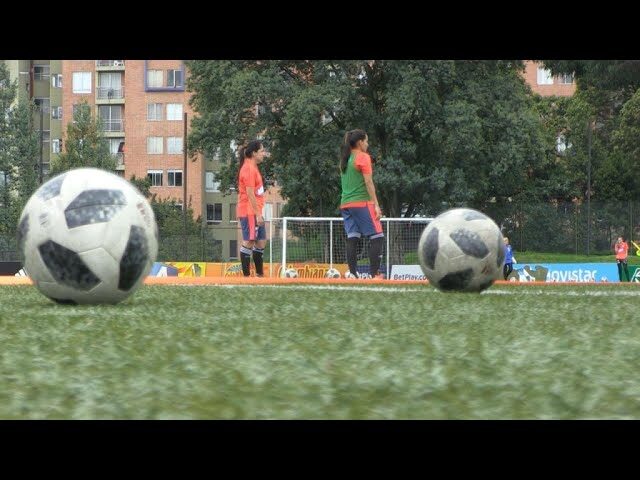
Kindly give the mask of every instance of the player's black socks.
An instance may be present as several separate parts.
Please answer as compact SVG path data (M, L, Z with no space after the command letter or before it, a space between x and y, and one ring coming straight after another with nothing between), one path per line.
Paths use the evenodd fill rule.
M379 237L374 239L370 240L369 250L370 266L370 273L373 278L378 274L381 261L381 257L383 244L383 237Z
M352 237L347 239L346 248L346 254L348 266L350 271L353 275L357 276L357 246L359 241L359 237Z
M262 249L254 247L253 250L253 258L255 266L256 271L256 275L261 277L264 275L263 270L263 257L264 249Z
M250 266L252 250L246 247L241 246L240 251L240 256L243 274L245 277L250 276Z

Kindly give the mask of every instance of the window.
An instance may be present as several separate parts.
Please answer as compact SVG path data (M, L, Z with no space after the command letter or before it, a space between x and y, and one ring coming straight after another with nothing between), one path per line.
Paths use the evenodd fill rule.
M124 152L125 138L109 138L109 149L110 153L118 158L118 164L124 164Z
M51 118L54 119L62 119L62 107L60 106L55 106L51 108Z
M120 105L100 105L98 108L103 130L107 132L123 132L124 130L122 118L123 114L123 107Z
M235 203L230 203L229 206L229 221L232 222L237 222L237 218L236 209L237 204Z
M183 114L183 105L178 103L168 103L167 106L167 120L182 120Z
M147 172L147 176L151 181L151 186L162 186L162 175L163 171L161 170L148 170Z
M147 120L152 121L157 121L162 120L162 103L147 103Z
M0 187L3 187L9 184L11 180L10 177L9 173L4 171L0 171Z
M147 73L147 87L163 87L163 70L149 70Z
M102 99L123 98L122 79L122 74L118 72L100 72L98 75L98 98Z
M206 171L205 178L205 190L208 192L217 192L221 191L219 190L220 182L216 181L216 177L214 172L212 171Z
M74 93L91 93L91 72L73 72L72 89Z
M52 74L51 77L51 83L52 87L58 88L62 88L62 74Z
M207 223L210 224L218 223L222 221L222 203L216 203L214 204L207 204Z
M264 207L263 208L263 217L265 221L270 221L272 218L272 203L265 203Z
M182 76L182 70L167 70L167 86L177 88L183 86Z
M572 84L574 80L573 78L573 74L563 74L559 76L559 83L562 84Z
M181 186L183 185L182 180L182 170L168 170L168 186Z
M53 139L51 143L52 153L61 153L62 147L62 139Z
M49 78L50 74L50 66L48 65L34 65L34 80L46 80Z
M45 113L49 113L50 109L50 99L48 98L34 98L34 102L39 112L41 110Z
M147 137L147 154L163 154L163 137Z
M237 259L238 257L238 251L237 240L230 240L229 243L229 250L230 250L229 254L229 258L232 259Z
M553 78L550 70L542 68L543 67L538 67L537 70L537 84L540 85L549 85L553 84Z
M167 154L183 154L183 137L167 137Z
M42 134L43 140L42 139L43 146L43 150L46 151L49 149L50 137L50 130L43 130L43 136Z

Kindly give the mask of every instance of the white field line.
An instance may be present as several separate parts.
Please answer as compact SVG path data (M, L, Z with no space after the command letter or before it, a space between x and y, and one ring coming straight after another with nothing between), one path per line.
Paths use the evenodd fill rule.
M300 290L323 290L346 291L369 291L395 293L416 292L446 295L448 293L440 292L434 288L390 287L358 286L306 285L303 284L299 285L184 285L194 287L214 287L234 289L237 288L266 288ZM482 292L481 295L524 295L569 296L603 296L626 297L640 297L640 289L636 291L619 290L588 290L581 292L571 291L547 290L544 288L535 290L528 287L521 289L516 289L502 290L498 288L490 288Z

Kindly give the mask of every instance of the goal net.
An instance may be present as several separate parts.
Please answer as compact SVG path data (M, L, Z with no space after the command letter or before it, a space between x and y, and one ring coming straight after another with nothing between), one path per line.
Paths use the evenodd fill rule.
M331 268L338 270L343 277L348 269L346 257L346 237L342 217L284 217L271 219L269 236L270 240L269 257L273 276L283 276L285 271L290 268L296 269L301 277L321 277ZM419 239L424 229L433 218L381 218L384 235L384 240L380 271L389 279L393 265L418 265L417 250ZM366 277L369 273L369 240L363 237L359 241L357 250L358 274Z

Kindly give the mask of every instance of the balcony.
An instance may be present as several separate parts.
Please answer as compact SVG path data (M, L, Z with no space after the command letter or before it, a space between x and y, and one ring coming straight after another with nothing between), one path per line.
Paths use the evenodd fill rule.
M117 88L111 87L96 87L96 103L101 104L124 103L124 87L122 86Z
M120 71L125 69L125 60L96 60L96 70L103 71Z
M104 118L101 122L102 130L105 134L105 136L110 137L119 136L123 136L124 128L124 122L122 119L118 120L104 120Z

